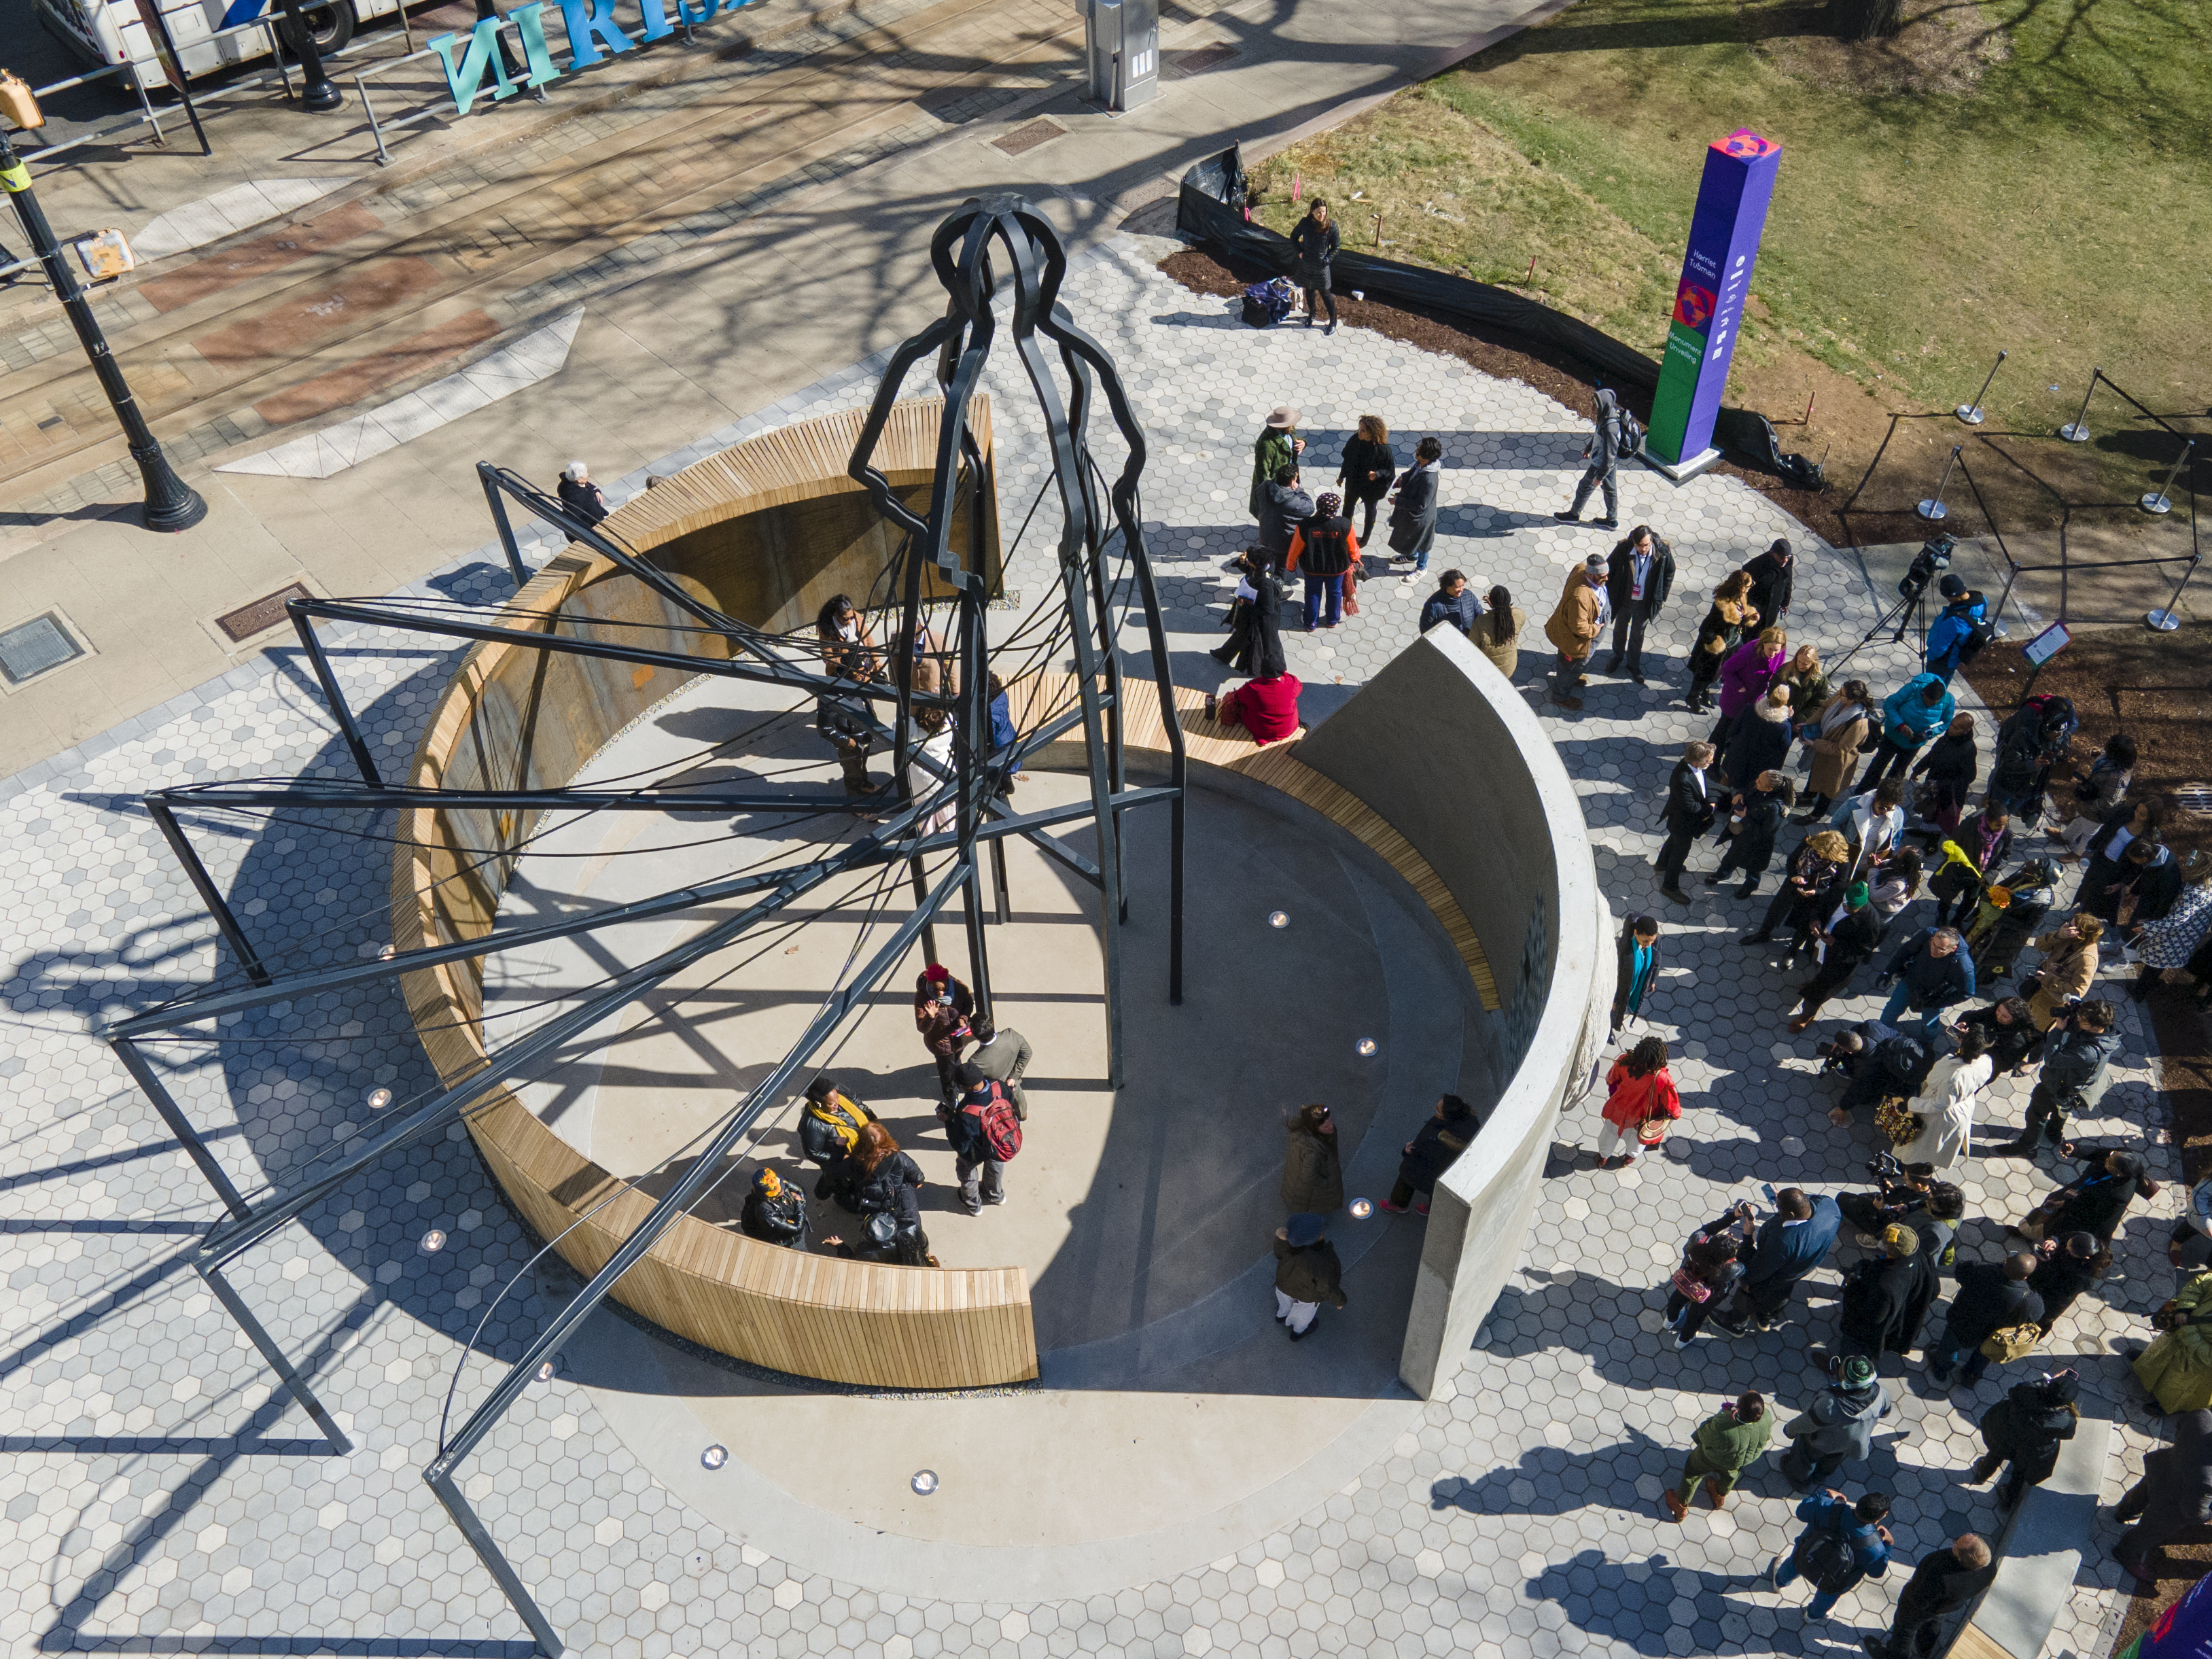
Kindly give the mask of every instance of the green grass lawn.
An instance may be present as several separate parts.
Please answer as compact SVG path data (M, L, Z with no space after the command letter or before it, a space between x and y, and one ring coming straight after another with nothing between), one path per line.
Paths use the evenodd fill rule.
M1740 351L1738 382L1803 353L1850 377L1892 407L1946 406L1970 397L2000 348L2013 354L1989 402L2005 421L2045 427L2069 417L2094 363L2160 410L2212 404L2212 3L2201 0L1907 0L1911 27L1894 40L1846 49L1827 34L1820 6L1705 0L1581 0L1563 15L1267 163L1255 216L1285 231L1303 210L1289 200L1292 172L1331 199L1349 244L1372 246L1376 205L1391 256L1518 285L1534 255L1540 295L1657 356L1707 142L1744 125L1779 141L1785 151Z

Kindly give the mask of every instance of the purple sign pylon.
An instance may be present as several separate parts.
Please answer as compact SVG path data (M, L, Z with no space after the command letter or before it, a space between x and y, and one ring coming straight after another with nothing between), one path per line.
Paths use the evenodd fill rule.
M1781 145L1747 129L1735 131L1709 146L1654 401L1646 447L1647 452L1670 465L1692 460L1709 447L1779 164Z

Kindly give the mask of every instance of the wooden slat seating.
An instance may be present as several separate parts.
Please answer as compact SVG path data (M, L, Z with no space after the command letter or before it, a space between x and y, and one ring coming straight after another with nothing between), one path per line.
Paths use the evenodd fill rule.
M689 1216L679 1218L614 1291L623 1304L691 1341L781 1371L839 1382L906 1388L970 1388L1035 1378L1037 1364L1026 1273L1019 1267L933 1270L880 1266L769 1247ZM409 781L458 788L556 787L568 782L609 739L683 684L661 670L487 643L471 650L432 713ZM750 514L859 492L843 470L864 416L853 410L766 434L698 462L625 504L608 521L630 547L647 553ZM580 1273L596 1272L650 1209L651 1199L562 1141L502 1082L471 1115L468 1128L502 1188L534 1229ZM491 931L514 860L507 853L535 833L537 815L446 808L400 813L392 875L393 941L401 950L482 936ZM1342 824L1406 878L1445 926L1486 1008L1498 1007L1495 982L1471 927L1438 878L1401 836L1357 798L1295 760L1296 739L1259 746L1242 729L1207 720L1202 691L1176 688L1176 712L1194 761L1250 775ZM595 622L690 628L695 619L602 556L572 544L504 608L506 625L532 631L581 631ZM405 975L402 987L427 1054L448 1085L483 1070L481 964L467 961ZM926 398L896 406L878 458L902 489L926 484L933 464L941 403ZM1074 702L1072 679L1040 672L1011 687L1018 726ZM1151 683L1131 680L1125 739L1133 748L1165 753L1165 729ZM715 599L715 569L697 560L670 566L689 590ZM1080 756L1080 728L1037 758L1042 765ZM720 653L719 640L694 632L682 647L696 654ZM969 418L988 451L989 410L979 397Z
M1205 692L1177 685L1174 698L1187 753L1193 762L1231 770L1272 787L1340 824L1384 860L1436 915L1462 958L1485 1009L1496 1012L1501 1006L1496 981L1475 931L1444 883L1406 838L1364 801L1296 759L1297 737L1258 744L1243 727L1207 719L1204 710ZM1073 678L1040 670L1010 687L1010 710L1018 728L1028 729L1053 711L1073 707L1077 696ZM1152 681L1127 678L1124 740L1128 746L1164 754L1170 752L1157 690ZM1042 761L1080 764L1082 735L1079 727L1043 752Z
M705 1346L781 1371L840 1382L907 1388L978 1387L1034 1378L1037 1364L1026 1275L1023 1268L911 1269L783 1250L687 1216L681 1218L617 1286L617 1298L652 1321ZM571 779L610 738L681 685L664 672L501 644L471 650L431 715L409 781L457 787L558 787ZM701 461L624 505L610 521L641 552L760 508L860 490L843 471L863 416L855 411L773 433ZM471 1116L468 1128L501 1186L532 1227L581 1273L596 1272L649 1210L652 1200L560 1139L502 1083ZM419 809L400 814L392 879L393 941L401 950L483 935L491 930L514 861L463 850L515 848L534 831L536 815ZM540 632L591 618L686 626L693 619L603 558L572 544L506 606L507 624ZM448 1085L483 1070L481 967L471 961L406 975L402 987L427 1054ZM933 462L941 403L920 399L896 407L878 455L895 483L926 482ZM698 654L718 648L711 636L691 635L684 648ZM970 418L988 443L988 408L980 398ZM711 597L714 587L696 568L684 580Z

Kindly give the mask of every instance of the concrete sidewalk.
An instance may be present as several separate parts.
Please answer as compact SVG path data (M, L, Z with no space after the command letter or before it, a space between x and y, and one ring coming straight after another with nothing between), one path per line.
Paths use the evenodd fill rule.
M88 657L15 688L0 702L0 776L18 770L182 694L258 655L261 637L234 649L211 620L295 581L319 593L380 592L407 583L482 540L488 528L473 465L488 458L548 483L568 458L585 457L604 481L737 420L914 331L937 308L935 289L910 280L944 212L979 190L1020 189L1045 204L1077 250L1094 245L1142 204L1167 195L1189 163L1235 141L1261 151L1442 68L1512 30L1530 13L1516 0L1423 0L1386 14L1343 0L1246 0L1213 10L1171 9L1162 38L1170 76L1152 105L1117 118L1087 105L1076 79L1060 78L981 118L951 122L926 109L761 192L724 227L684 238L657 234L614 249L545 297L545 310L587 307L564 367L547 379L327 480L241 477L184 466L212 508L204 524L179 538L154 538L122 516L137 495L126 486L58 516L0 513L0 528L29 542L8 559L0 630L54 611L87 647ZM1079 70L1080 19L1055 44L1066 78ZM1213 46L1231 53L1199 73L1177 70L1181 55ZM210 463L253 451L255 440L206 448ZM1042 118L1060 131L1026 133L1009 154L1008 135Z

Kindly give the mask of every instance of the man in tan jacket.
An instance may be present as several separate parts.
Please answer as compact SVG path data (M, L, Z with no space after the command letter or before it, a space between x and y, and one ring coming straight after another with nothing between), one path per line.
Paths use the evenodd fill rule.
M1583 702L1573 693L1581 681L1581 665L1590 657L1604 622L1607 561L1602 554L1592 554L1583 564L1569 573L1558 605L1546 625L1545 634L1559 655L1549 701L1569 709L1580 710Z

